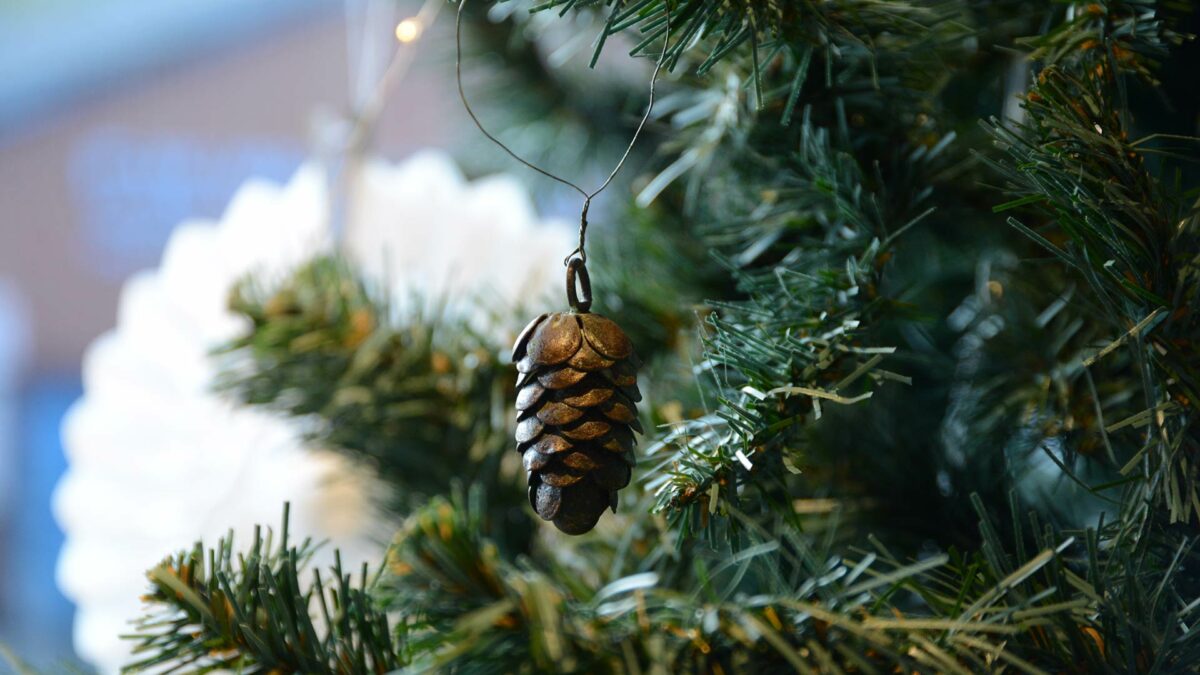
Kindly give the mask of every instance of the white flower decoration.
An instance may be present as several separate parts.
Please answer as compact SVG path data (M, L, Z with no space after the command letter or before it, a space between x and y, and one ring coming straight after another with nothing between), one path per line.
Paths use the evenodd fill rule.
M297 536L331 541L315 564L328 566L335 545L351 569L364 561L379 562L390 529L370 506L380 485L338 453L303 447L301 422L234 405L211 391L216 369L210 351L246 328L225 306L231 286L249 272L275 279L332 245L325 182L320 170L306 165L283 187L252 180L240 189L220 222L185 222L171 235L160 268L134 276L123 288L116 328L93 343L83 361L84 394L63 420L63 440L70 465L55 494L54 511L66 537L57 568L60 588L77 604L75 639L78 654L104 672L113 672L129 661L132 643L119 639L142 608L138 597L148 589L144 571L201 536L211 544L231 528L244 546L255 524L277 524L284 500L292 503L291 527ZM574 246L568 227L538 221L528 194L511 177L494 177L468 183L445 155L427 151L397 165L365 162L352 198L343 249L402 299L414 291L454 298L485 297L495 305L478 317L547 293L561 282L561 257ZM493 326L499 348L514 326ZM458 311L478 311L465 300L453 300Z

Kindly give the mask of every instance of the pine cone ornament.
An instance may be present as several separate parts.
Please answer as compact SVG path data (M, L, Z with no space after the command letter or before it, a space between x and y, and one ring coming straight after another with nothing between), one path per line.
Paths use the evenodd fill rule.
M587 310L591 302L579 303L574 298L573 268L568 269L568 285L574 311L543 314L532 321L521 333L514 346L512 358L518 368L516 441L528 474L528 493L531 506L543 519L553 521L558 529L573 536L591 531L606 507L617 508L619 490L629 484L634 463L635 431L642 434L635 403L641 399L636 374L639 363L629 339L615 322Z

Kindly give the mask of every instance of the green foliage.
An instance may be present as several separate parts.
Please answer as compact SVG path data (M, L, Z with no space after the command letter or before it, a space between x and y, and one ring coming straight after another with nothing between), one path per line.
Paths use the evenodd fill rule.
M1111 460L1120 462L1122 475L1141 474L1140 491L1174 520L1200 519L1200 495L1195 460L1200 453L1200 434L1195 427L1196 412L1200 412L1200 355L1194 338L1200 331L1195 309L1200 301L1200 231L1196 208L1190 197L1164 185L1147 169L1145 141L1130 140L1119 72L1142 73L1146 66L1130 41L1135 37L1156 46L1166 39L1158 22L1148 23L1159 32L1120 30L1093 39L1095 16L1087 22L1076 21L1045 39L1042 51L1064 42L1076 46L1077 54L1057 57L1060 64L1044 69L1026 100L1027 121L1012 128L994 122L991 131L1009 158L997 164L1017 199L998 209L1025 208L1040 225L1031 228L1024 218L1012 217L1009 222L1051 253L1087 285L1097 317L1108 323L1110 343L1079 358L1086 369L1116 350L1129 351L1124 366L1126 379L1142 393L1134 399L1097 403L1097 424L1103 428L1104 442L1122 449Z
M1187 3L1163 3L1152 0L1117 0L1072 6L1066 9L1066 15L1059 24L1042 35L1019 41L1031 49L1030 57L1049 67L1068 65L1079 71L1089 65L1098 65L1095 58L1099 52L1106 52L1116 70L1153 80L1153 67L1161 57L1166 55L1170 46L1178 43L1183 37L1169 27L1169 15L1185 13L1188 8Z
M331 571L332 578L326 582L316 570L311 582L301 579L301 573L314 550L308 539L297 546L289 546L286 505L279 541L274 544L270 530L264 539L257 528L249 550L235 554L232 533L209 550L199 541L192 550L176 554L148 572L151 590L143 599L149 609L128 638L137 642L134 653L146 655L125 668L123 672L208 672L230 669L241 673L313 673L364 674L389 672L398 666L400 657L392 645L387 615L377 609L368 591L367 569L357 585L338 563Z
M852 559L832 555L795 532L780 531L730 556L693 552L684 559L692 573L676 580L654 571L635 572L594 585L578 567L505 558L487 538L487 519L475 496L435 500L412 515L399 534L378 587L383 603L408 617L404 635L420 656L407 667L414 671L517 672L762 672L774 669L819 672L984 672L1006 667L1010 672L1122 672L1122 663L1173 673L1196 659L1197 643L1181 626L1198 610L1163 595L1169 584L1143 575L1135 559L1096 550L1097 532L1082 532L1087 541L1057 540L1049 529L1032 538L1043 549L1025 554L1020 536L1014 553L985 520L980 524L984 545L980 553L965 555L953 552L903 564L881 545ZM1175 579L1192 553L1181 548L1155 568ZM1147 608L1155 615L1154 634L1171 636L1162 644L1147 645ZM1151 558L1164 552L1150 546L1141 552Z
M222 386L246 404L265 406L314 420L313 441L348 452L370 463L413 504L430 495L445 492L454 479L469 479L504 485L500 463L511 435L505 423L512 394L512 380L498 350L459 321L411 312L400 318L384 298L377 297L343 259L322 257L306 265L280 284L265 287L249 279L234 290L230 307L248 319L252 329L226 349L227 370Z
M286 530L278 548L259 537L235 567L228 539L206 554L200 544L151 571L153 613L139 624L140 650L154 654L130 671L171 666L191 671L238 667L243 672L377 672L402 667L408 672L626 672L653 669L736 672L788 668L803 672L981 672L1003 666L1014 672L1125 672L1121 663L1139 671L1177 672L1200 656L1200 642L1184 628L1200 607L1172 593L1195 555L1188 544L1173 551L1143 544L1135 551L1099 549L1097 532L1085 532L1086 546L1056 540L1049 529L1034 538L1042 551L1026 555L1019 533L1014 554L985 519L981 524L982 552L966 556L953 552L902 564L884 546L850 559L830 554L795 532L782 531L730 555L689 555L691 574L674 580L652 571L629 574L596 586L572 564L513 559L487 537L492 528L479 489L435 499L412 514L398 534L382 574L368 586L366 571L357 587L336 567L337 588L326 591L319 575L306 591L298 578L311 546L286 547ZM384 609L397 614L400 622L389 635Z
M586 0L549 0L535 7L534 11L555 9L561 16L576 7L602 6L607 14L592 60L594 65L609 37L634 26L641 34L632 54L655 55L669 27L672 45L668 49L668 62L672 70L687 53L696 48L704 54L697 60L696 73L702 76L724 58L737 54L751 56L755 73L783 50L806 44L835 54L843 48L869 47L879 35L899 36L923 33L931 23L940 18L940 7L951 3L921 3L875 0L853 0L838 3L777 0L736 0L732 2L641 0L634 2Z
M789 473L801 472L805 420L820 418L823 406L853 404L870 398L875 385L887 378L904 382L905 378L877 367L893 347L872 343L859 327L887 311L888 303L878 295L880 275L889 255L879 195L867 191L862 171L850 154L834 151L827 133L804 123L798 153L782 162L756 168L767 184L758 188L749 172L734 174L741 189L759 193L761 201L743 219L727 224L710 238L736 254L725 259L747 300L714 304L702 367L720 388L720 406L711 416L685 424L666 440L680 445L659 488L657 509L674 511L684 537L690 532L688 524L708 521L707 513L727 514L729 506L736 507L744 486L761 487L769 500ZM894 228L897 234L916 221Z
M410 637L415 657L409 668L416 671L464 670L468 672L514 673L573 669L572 646L562 636L568 617L563 616L564 593L553 582L531 569L520 569L501 556L499 547L484 535L490 530L479 489L474 489L468 499L459 494L450 499L437 498L415 512L402 527L388 556L386 575L381 579L379 595L385 606L404 615L404 631Z

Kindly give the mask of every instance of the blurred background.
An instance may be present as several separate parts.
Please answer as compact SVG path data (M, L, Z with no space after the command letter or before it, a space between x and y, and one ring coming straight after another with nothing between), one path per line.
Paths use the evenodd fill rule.
M156 265L172 228L187 217L219 217L239 184L252 175L283 182L316 150L324 122L344 112L358 82L375 82L395 43L396 19L417 13L418 3L317 0L0 0L0 642L34 665L54 671L78 663L71 646L72 606L55 585L55 564L62 538L50 511L50 495L65 466L59 431L61 416L81 393L80 362L87 344L114 325L121 283L133 272ZM387 158L400 158L417 148L448 146L468 128L453 89L447 40L425 39L430 49L418 49L409 71L391 95L372 147ZM451 14L446 10L439 22L443 36ZM373 43L379 54L362 51Z

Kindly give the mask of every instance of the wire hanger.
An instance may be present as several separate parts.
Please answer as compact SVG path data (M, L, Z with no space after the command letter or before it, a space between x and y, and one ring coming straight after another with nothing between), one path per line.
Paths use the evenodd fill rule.
M585 302L577 303L582 306L590 305L590 285L587 281L585 244L588 222L587 217L592 199L607 188L624 165L648 120L654 107L656 81L667 57L671 32L669 3L665 4L665 24L663 49L656 63L649 85L649 100L645 111L629 143L620 159L607 178L598 188L589 192L573 182L548 171L521 157L486 129L467 100L462 81L462 47L461 30L463 9L467 0L460 0L457 11L455 32L456 54L456 79L460 98L469 116L483 135L520 163L533 170L578 192L584 199L581 211L578 247L564 258L564 265L568 267L568 296L576 307L574 273L577 268L581 273L581 283L584 283Z

